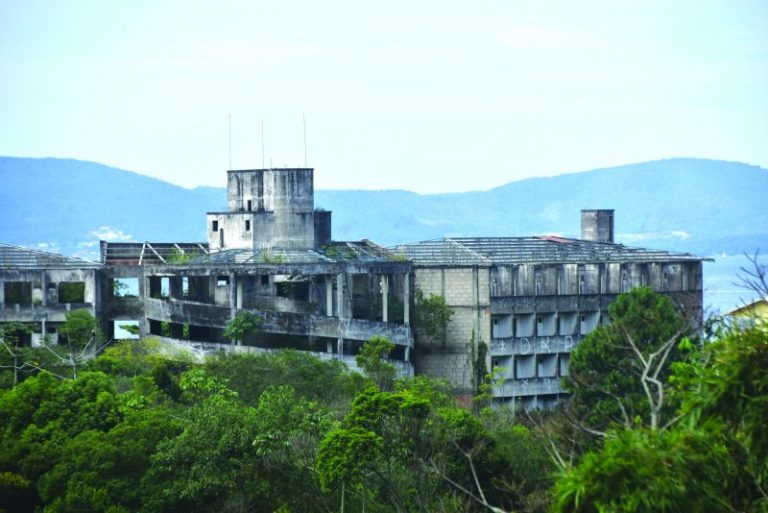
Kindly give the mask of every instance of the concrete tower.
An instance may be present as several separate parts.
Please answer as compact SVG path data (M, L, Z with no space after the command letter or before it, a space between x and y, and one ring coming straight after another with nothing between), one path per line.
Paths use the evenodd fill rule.
M606 243L614 243L614 210L610 209L604 209L600 210L581 210L581 240Z
M288 249L308 249L330 241L330 212L317 212L317 218L314 210L313 169L309 168L282 169L228 170L227 194L228 212L211 212L207 213L208 229L208 239L211 250L240 249L255 249L272 247ZM320 237L316 238L316 229Z

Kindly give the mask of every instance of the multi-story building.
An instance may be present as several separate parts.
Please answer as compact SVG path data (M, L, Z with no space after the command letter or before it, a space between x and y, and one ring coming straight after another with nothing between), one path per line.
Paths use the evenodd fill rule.
M6 246L0 247L0 293L0 320L30 322L36 331L52 332L70 308L87 308L100 319L107 337L130 337L125 329L178 342L190 349L208 351L234 347L223 336L224 328L240 309L249 311L264 319L259 333L249 338L239 349L271 350L278 348L294 348L313 352L322 357L341 359L354 368L354 356L362 344L375 335L385 336L396 345L391 357L402 374L412 375L411 355L413 339L409 322L411 265L368 240L344 242L331 241L331 212L314 209L313 169L260 169L228 172L228 211L208 213L208 242L122 243L101 242L101 263L95 263ZM63 304L55 298L70 281L80 284L81 295L76 302Z
M19 333L25 339L21 343L35 347L40 345L44 337L52 343L58 342L58 329L65 322L67 311L85 309L95 316L100 315L102 277L100 264L10 245L0 244L0 324L14 322L29 324L31 335Z
M550 407L563 395L559 379L567 374L569 354L582 338L601 324L610 322L607 310L618 294L639 286L647 286L671 296L696 324L702 315L702 259L691 255L629 247L614 243L613 210L583 210L581 239L554 237L447 238L399 246L393 250L413 261L414 284L425 292L443 295L455 313L443 340L435 340L420 334L415 357L416 371L449 379L459 391L470 393L478 378L473 371L477 357L483 355L479 342L489 343L489 363L494 372L493 402L497 405L519 404L525 407Z
M99 319L108 338L128 337L127 328L199 351L293 348L312 352L321 357L341 359L354 367L354 356L362 344L376 334L396 343L392 356L402 374L422 373L448 379L458 395L471 394L489 366L495 370L494 404L549 408L563 394L559 378L567 374L569 353L587 333L608 320L607 307L620 293L642 285L670 295L696 320L702 315L702 259L690 255L634 248L614 243L612 210L582 211L582 239L555 237L447 238L404 245L388 250L367 240L346 242L331 241L331 212L315 209L312 168L238 170L228 171L226 211L207 213L207 242L102 243L100 264L0 244L0 323L14 321L32 324L31 345L38 345L44 336L54 343L67 311L85 307ZM416 346L410 320L415 289L443 296L454 313L443 335L433 338L418 330ZM243 309L263 318L262 330L238 345L224 339L224 327Z

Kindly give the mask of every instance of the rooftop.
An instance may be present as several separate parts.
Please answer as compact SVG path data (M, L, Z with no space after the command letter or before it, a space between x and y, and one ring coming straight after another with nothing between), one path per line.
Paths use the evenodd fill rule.
M113 265L153 265L171 263L185 263L197 256L209 252L208 243L199 242L187 243L165 242L128 242L114 243L102 241L101 246L101 259L104 264Z
M155 242L133 243L102 243L103 262L109 265L179 265L198 266L219 264L223 265L260 264L305 264L346 262L369 263L398 261L402 259L386 249L368 240L358 241L335 241L315 249L301 250L270 247L252 249L234 249L215 252L210 251L207 243L159 243Z
M0 268L8 269L17 268L38 268L61 269L65 268L72 269L96 269L102 266L98 263L74 257L67 257L59 254L39 251L17 246L0 243Z
M428 265L480 265L536 263L556 263L626 262L635 261L651 262L671 261L699 261L703 258L686 253L680 253L625 246L621 244L603 243L552 236L538 236L534 237L470 237L437 239L396 246L393 250L417 264Z

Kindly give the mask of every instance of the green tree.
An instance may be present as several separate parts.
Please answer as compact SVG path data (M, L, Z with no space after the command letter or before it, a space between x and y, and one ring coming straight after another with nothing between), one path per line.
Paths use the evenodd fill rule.
M680 421L666 428L654 429L645 426L621 427L610 430L601 449L590 452L574 467L563 471L554 489L557 512L604 511L667 511L671 512L768 511L768 496L765 491L768 480L768 459L765 420L768 415L768 375L763 371L768 363L768 329L759 327L743 331L731 331L700 349L691 346L691 358L675 364L672 382L681 405L678 414Z
M610 434L601 450L588 453L579 465L560 478L555 489L556 501L555 512L631 511L636 512L714 512L745 511L741 509L734 509L730 499L743 493L746 489L729 451L727 439L719 432L702 429L653 430L641 428L635 430L622 428Z
M351 373L343 362L336 360L322 360L307 352L294 350L282 350L274 354L249 354L223 353L207 359L205 365L206 372L215 377L227 380L227 386L238 394L240 400L249 405L256 406L262 393L270 386L286 385L291 387L299 397L324 404L341 406L348 404L356 394L365 388L361 385L362 380L357 373Z
M656 428L660 426L664 417L674 412L675 405L666 391L671 363L683 357L677 346L688 329L688 324L669 298L644 287L620 295L609 308L612 324L600 326L582 340L570 356L569 375L563 382L565 389L571 393L570 412L585 428L593 432L602 433L612 425L631 427L638 423Z
M71 368L73 378L77 378L78 368L82 363L95 354L102 339L101 333L98 326L98 322L88 310L75 310L67 313L65 322L59 329L60 340L58 346L54 347L46 343L44 347L59 359L63 364L68 364Z
M2 347L0 355L0 368L10 368L12 371L12 385L16 385L19 381L19 372L27 372L40 370L40 366L33 362L27 358L27 353L21 345L21 341L24 336L29 336L33 333L31 325L16 322L12 322L0 326L0 344Z
M373 387L358 395L340 428L329 433L320 445L317 464L320 481L325 489L339 494L339 500L350 504L352 510L427 512L443 510L451 503L452 511L470 511L490 507L483 499L482 484L478 487L481 477L477 470L484 465L486 454L490 441L477 417L453 404L443 392L443 385L431 386L421 378L413 387L406 381L398 383L394 391L382 391Z
M452 308L448 306L445 299L442 295L434 294L425 295L420 289L416 289L414 296L414 315L417 327L430 337L443 340L445 339L447 327L454 313Z
M46 511L53 513L74 513L107 511L111 508L123 511L138 511L142 505L141 480L149 467L149 460L159 442L177 434L179 429L178 422L164 408L152 408L132 412L123 420L108 431L90 430L83 431L64 443L57 462L49 472L41 476L38 485L43 502L47 504Z
M394 348L395 344L391 342L386 338L381 336L374 336L363 344L355 358L357 364L376 384L380 390L390 390L393 388L396 375L396 366L385 359Z
M68 441L87 430L108 431L120 421L120 402L108 376L97 372L82 372L76 380L61 380L44 371L23 381L12 389L0 394L0 416L4 421L0 428L0 472L9 472L20 476L39 487L39 479L53 468L62 457L62 448Z
M263 322L262 318L250 312L244 310L240 310L234 315L236 316L227 323L223 336L240 344L244 342L250 337L257 334L261 329Z

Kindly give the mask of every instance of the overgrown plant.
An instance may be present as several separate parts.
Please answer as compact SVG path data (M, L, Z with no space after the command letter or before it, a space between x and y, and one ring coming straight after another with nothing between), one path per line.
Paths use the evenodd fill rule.
M454 313L453 310L447 303L444 296L432 293L425 295L422 290L417 288L414 294L414 315L417 326L426 334L433 339L439 339L445 342L447 327Z
M226 338L241 344L249 337L255 335L260 332L263 322L262 318L250 312L241 310L236 313L235 317L228 322L224 331L224 335Z

